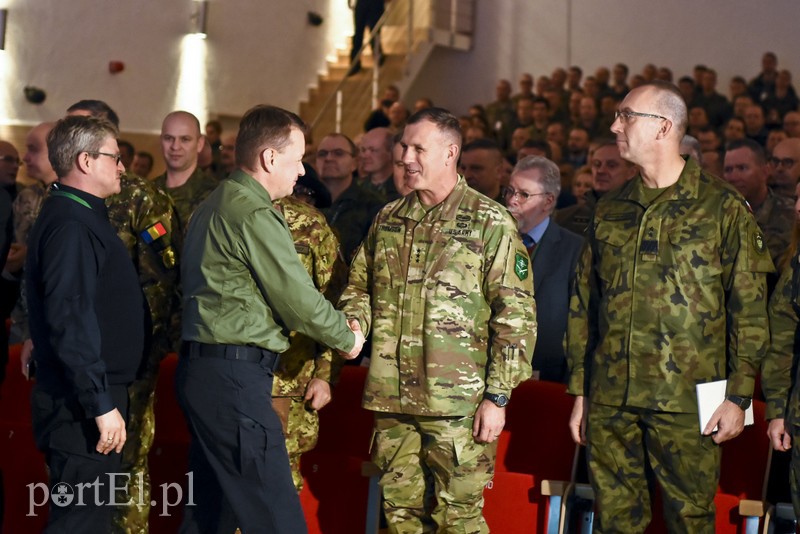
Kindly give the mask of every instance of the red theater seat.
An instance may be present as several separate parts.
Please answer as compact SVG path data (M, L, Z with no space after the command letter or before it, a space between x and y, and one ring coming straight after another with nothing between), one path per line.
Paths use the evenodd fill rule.
M495 476L484 492L485 502L484 515L492 531L507 534L538 532L547 532L549 498L542 493L542 481L570 481L575 448L568 429L568 423L573 403L573 397L567 395L564 384L528 380L514 390L506 415L506 426L499 438ZM557 523L558 518L554 516L553 520Z

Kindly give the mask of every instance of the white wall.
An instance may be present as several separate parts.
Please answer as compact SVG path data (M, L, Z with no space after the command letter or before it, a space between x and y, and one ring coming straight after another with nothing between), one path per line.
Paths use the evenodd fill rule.
M202 49L206 55L206 68L182 68L181 45L189 29L193 3L189 0L0 0L0 6L9 9L5 51L0 51L0 124L30 124L59 117L70 104L85 97L106 100L119 114L125 131L156 132L164 115L179 105L203 117L218 113L239 115L252 105L267 102L295 110L325 63L325 58L344 34L352 32L352 16L345 0L210 0L207 41L195 45L196 62L202 62ZM24 85L35 85L47 91L47 101L38 107L26 102L22 93ZM306 12L316 10L326 19L323 25L315 28L306 22ZM109 60L121 60L127 65L123 73L112 75L108 70ZM187 92L176 104L176 93L182 80ZM207 84L201 80L205 71Z
M727 94L728 80L738 73L749 79L759 73L762 53L770 49L778 55L780 67L793 71L795 87L800 89L800 3L796 0L772 0L761 2L741 0L477 0L473 50L466 53L436 50L418 79L406 95L410 103L418 96L430 96L436 103L450 107L455 112L463 114L472 103L485 103L494 99L494 88L499 78L510 78L516 91L518 76L523 72L549 75L555 67L576 64L583 68L585 76L593 73L595 68L624 61L637 74L647 62L671 68L676 78L690 73L694 64L702 63L718 70L719 91Z
M198 49L206 52L206 82L193 80L181 66L181 45L190 27L191 0L0 0L0 6L10 9L5 50L0 52L0 124L31 124L61 116L68 105L82 98L102 98L119 112L124 130L130 132L158 132L162 116L176 107L176 94L182 79L188 93L178 103L201 116L220 113L238 115L254 104L267 102L296 110L334 47L352 30L352 16L345 0L210 0L208 38ZM781 66L792 69L800 86L800 30L800 3L796 0L666 0L477 0L476 29L472 52L436 51L407 97L426 95L460 113L472 103L492 100L496 80L501 77L517 78L521 72L548 73L555 67L575 62L589 70L623 60L636 72L648 61L671 67L677 76L686 73L698 61L718 68L722 86L734 72L750 77L758 71L761 54L767 49L777 52ZM35 107L24 100L22 87L32 84L48 91L45 104ZM315 10L326 18L321 28L306 24L306 11ZM114 76L107 71L110 59L124 61L126 70ZM572 20L571 39L567 20Z

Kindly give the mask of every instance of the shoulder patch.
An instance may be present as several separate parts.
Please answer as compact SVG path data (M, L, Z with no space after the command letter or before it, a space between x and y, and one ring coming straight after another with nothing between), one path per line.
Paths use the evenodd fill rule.
M526 254L520 252L516 252L515 259L515 265L514 269L516 274L520 280L524 280L527 278L529 271L529 259Z

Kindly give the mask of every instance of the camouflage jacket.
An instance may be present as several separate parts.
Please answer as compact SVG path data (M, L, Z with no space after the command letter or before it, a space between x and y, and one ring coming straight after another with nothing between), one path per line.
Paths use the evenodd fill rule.
M14 243L27 243L28 235L38 216L44 201L47 197L49 189L40 182L36 182L20 190L12 205L14 221ZM30 332L28 326L27 292L21 269L18 273L9 273L20 278L20 295L11 313L13 335L22 339L30 339Z
M727 394L752 397L755 377L768 342L765 274L774 271L763 236L742 197L730 185L703 173L693 160L688 160L677 183L667 189L652 202L648 202L640 174L621 188L606 194L598 201L579 263L571 298L568 337L569 393L588 396L592 402L613 406L628 406L670 412L697 413L695 384L728 378Z
M362 188L373 193L377 197L381 199L384 204L392 201L398 199L400 195L395 186L393 177L391 174L387 179L379 184L373 184L369 177L359 184Z
M800 374L797 332L800 313L800 258L796 257L791 261L791 267L784 270L772 295L769 305L769 313L771 336L771 343L762 367L762 388L766 401L766 419L784 418L786 427L800 424ZM790 430L796 440L799 433Z
M12 205L14 221L14 241L18 243L26 243L28 235L41 209L42 204L47 195L47 188L40 182L36 182L22 189L18 194Z
M341 244L342 252L346 261L350 262L358 247L365 236L376 213L385 203L376 194L368 191L353 180L353 184L340 194L331 206L322 210L330 226L336 233Z
M579 235L585 235L595 207L600 195L593 190L589 190L584 194L585 203L572 205L558 210L554 213L554 220L561 226Z
M178 237L182 240L188 226L189 220L197 207L216 187L218 183L215 178L197 167L188 180L181 186L174 188L167 188L167 173L157 176L153 181L156 186L169 195L173 202L177 217Z
M536 317L532 278L527 252L518 236L516 223L504 208L468 187L462 176L445 201L427 211L414 193L382 208L351 265L349 284L340 301L347 316L358 319L364 331L372 331L372 355L362 404L369 410L430 416L472 416L485 391L510 395L512 388L531 375L531 359L536 339Z
M794 228L796 215L793 202L787 197L776 194L769 188L767 198L754 212L755 218L765 237L767 247L774 263L777 266L788 248L791 238L792 229Z
M315 285L331 302L336 302L342 287L342 274L346 269L338 254L338 241L319 210L290 196L276 201L274 206L282 212L287 223L295 245L295 250ZM316 344L310 337L294 332L291 336L289 349L281 355L280 367L275 373L272 392L273 397L293 396L298 397L304 396L307 384L313 378L318 378L330 383L334 382L344 361L332 350ZM335 271L338 275L338 281L334 279Z
M178 303L177 288L178 281L177 250L174 233L177 226L174 207L168 195L152 183L131 173L124 173L121 178L121 192L106 199L109 219L132 259L151 314L152 324L152 354L157 357L149 363L155 366L173 345L168 338L173 325Z

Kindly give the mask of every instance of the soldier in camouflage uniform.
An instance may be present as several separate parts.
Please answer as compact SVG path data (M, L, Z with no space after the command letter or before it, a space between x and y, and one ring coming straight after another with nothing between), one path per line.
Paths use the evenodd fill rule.
M736 188L745 198L753 211L756 220L765 237L766 244L774 263L778 265L781 259L785 254L790 242L792 230L795 224L795 213L793 204L789 197L778 195L768 188L767 183L769 171L764 150L757 142L751 139L742 139L729 142L724 156L723 175L724 179ZM770 279L770 286L774 287L776 279Z
M800 240L800 225L795 224L792 247L787 253L792 257L788 268L784 269L769 303L769 315L771 335L771 343L762 365L762 388L766 401L766 417L769 421L768 433L774 449L778 451L792 450L790 481L795 516L800 518L800 385L800 352L796 348L796 341L800 316L800 256L798 256L798 244ZM796 211L800 206L800 199L795 204ZM800 185L795 188L800 192Z
M129 389L129 419L127 425L128 440L123 450L122 471L131 475L127 496L132 502L132 506L115 508L114 523L121 533L147 533L150 508L150 485L147 459L155 432L154 397L160 363L173 344L170 330L177 307L178 257L172 240L176 222L175 211L169 197L148 180L125 172L120 178L121 192L106 199L109 219L133 259L151 316L152 326L151 348L143 370ZM140 474L145 482L141 487L137 482Z
M592 173L592 189L586 192L584 196L585 202L557 210L554 215L554 220L563 227L579 235L584 235L591 219L596 204L602 195L625 184L636 174L636 167L621 157L619 149L615 141L609 139L600 141L589 162Z
M49 185L58 179L49 161L46 138L55 123L45 122L33 127L26 136L26 152L23 159L27 169L28 176L37 181L20 191L13 205L15 241L8 256L5 271L20 281L19 296L11 315L12 324L11 338L23 340L23 349L21 359L23 366L22 373L28 376L27 362L30 360L32 347L27 321L27 305L25 285L22 281L22 271L27 251L27 238L46 197Z
M303 481L300 472L300 455L316 446L319 426L317 411L327 404L331 398L330 386L336 379L343 361L330 349L320 346L308 337L298 333L292 333L290 348L282 354L279 368L275 371L272 392L273 407L280 418L284 431L293 480L298 492L302 489ZM320 211L303 202L289 196L275 201L275 205L283 214L293 238L298 256L318 289L334 303L341 291L341 274L346 268L338 256L338 241ZM339 288L331 284L335 270L339 273Z
M528 254L518 235L515 221L503 207L470 188L456 170L462 132L456 118L444 110L430 107L410 117L402 138L405 184L417 191L382 208L351 265L349 285L340 300L346 314L372 332L372 355L362 405L376 413L373 459L380 469L389 532L443 531L476 533L489 531L482 514L484 485L492 479L498 437L505 423L505 406L515 385L532 375L530 358L536 341L536 314ZM431 495L437 500L433 509Z
M686 127L687 113L681 94L670 84L656 81L631 91L623 101L613 126L622 156L640 167L641 172L619 190L605 194L596 206L577 271L568 324L569 393L577 396L569 427L575 440L586 443L591 482L597 499L596 529L601 532L643 533L651 518L648 482L654 475L663 490L667 527L671 532L714 533L714 499L718 481L720 452L718 444L741 433L745 410L752 396L754 380L768 340L765 273L774 270L763 236L740 194L717 178L704 174L694 160L683 160L678 149ZM696 384L727 379L726 396L701 434L698 426Z
M117 532L141 534L148 532L150 505L150 484L147 457L153 441L155 427L154 396L160 362L174 343L170 340L171 328L177 308L178 259L176 245L173 241L176 218L175 210L169 196L151 182L126 171L120 178L120 192L105 199L109 220L131 256L150 312L152 328L149 353L137 378L129 387L129 410L126 430L128 438L123 453L121 471L131 475L126 494L122 493L117 497L119 502L131 501L131 506L115 508L112 521ZM109 120L118 127L118 116L106 103L98 100L82 100L68 108L68 115L88 115ZM144 481L143 486L138 484L140 475Z
M168 194L172 200L177 214L177 237L182 238L185 232L192 214L197 207L217 186L217 180L198 166L198 157L203 148L205 141L201 134L199 121L193 114L183 111L176 111L168 114L162 123L161 144L166 167L165 173L156 177L153 181L157 186Z

